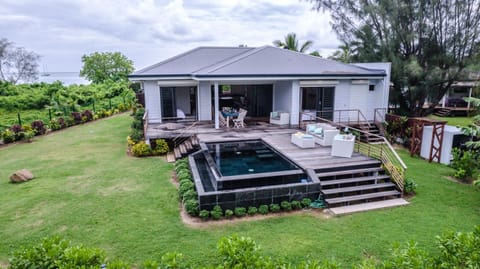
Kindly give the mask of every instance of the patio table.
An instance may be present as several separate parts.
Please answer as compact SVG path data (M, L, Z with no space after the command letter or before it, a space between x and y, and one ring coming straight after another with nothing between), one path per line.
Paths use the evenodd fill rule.
M229 125L230 119L233 119L234 117L238 117L239 113L237 112L229 112L221 111L222 115L226 118L227 124L227 128L231 127Z

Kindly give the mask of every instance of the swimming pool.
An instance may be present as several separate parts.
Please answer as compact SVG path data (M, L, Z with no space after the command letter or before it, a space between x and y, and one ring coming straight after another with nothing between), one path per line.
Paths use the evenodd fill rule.
M232 209L239 206L257 206L264 204L279 203L283 201L299 200L307 197L315 200L320 192L320 183L313 170L305 171L263 141L258 140L249 140L226 142L200 143L201 150L189 155L189 161L198 195L200 208L209 210L215 205L220 205L225 209Z
M229 142L217 143L211 143L207 144L208 152L212 157L221 176L231 176L283 171L300 169L299 167L275 151L262 141L260 140L254 140L252 141Z

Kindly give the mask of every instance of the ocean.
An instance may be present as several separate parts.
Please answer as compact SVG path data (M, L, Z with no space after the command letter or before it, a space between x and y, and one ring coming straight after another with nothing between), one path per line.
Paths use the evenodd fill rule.
M50 72L46 73L41 73L38 78L36 82L42 82L51 83L55 81L61 81L64 85L79 84L90 84L90 82L85 79L84 78L79 76L79 72ZM45 74L49 74L48 76Z

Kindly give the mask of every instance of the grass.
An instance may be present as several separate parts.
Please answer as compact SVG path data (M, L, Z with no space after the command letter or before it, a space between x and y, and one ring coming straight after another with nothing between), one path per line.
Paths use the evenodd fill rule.
M180 221L176 190L170 181L173 167L161 158L136 159L126 155L126 138L131 120L126 114L75 127L35 139L33 143L8 146L0 149L0 264L6 262L11 252L21 246L34 244L46 236L59 235L75 243L104 248L111 259L118 258L139 265L146 259L159 259L164 253L174 251L182 252L192 264L209 264L217 262L216 243L220 238L234 233L251 237L261 245L263 254L295 262L308 256L314 259L334 259L346 266L359 262L362 258L372 256L381 259L388 255L393 242L404 243L414 239L426 250L433 250L435 246L434 237L447 230L470 231L480 223L480 192L470 186L448 181L445 176L454 173L450 168L439 164L430 164L418 158L410 158L406 152L400 152L409 168L407 174L418 183L418 194L410 200L411 205L405 207L375 211L328 219L314 215L293 215L199 229L188 228ZM10 173L23 168L30 169L37 177L32 181L16 185L8 183Z
M461 127L465 127L472 123L473 119L473 117L440 117L432 114L428 116L429 118L438 120L447 121L448 126L449 125Z

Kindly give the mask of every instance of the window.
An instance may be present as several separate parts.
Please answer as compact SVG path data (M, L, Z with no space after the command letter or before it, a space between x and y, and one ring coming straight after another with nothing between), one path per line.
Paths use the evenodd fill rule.
M371 85L373 84L369 85L369 91L374 91L375 89L375 85Z

